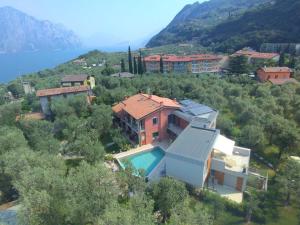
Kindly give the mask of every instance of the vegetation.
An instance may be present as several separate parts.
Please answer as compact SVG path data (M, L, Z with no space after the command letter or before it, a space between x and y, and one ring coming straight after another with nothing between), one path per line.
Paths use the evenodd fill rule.
M52 101L51 108L54 116L48 121L16 120L16 116L23 113L39 110L34 96L21 94L24 101L0 105L0 203L18 199L22 206L19 213L23 224L37 225L42 224L104 224L139 224L143 225L158 224L214 224L218 225L229 224L243 224L249 220L254 224L284 224L287 218L290 225L297 224L299 211L299 169L297 163L288 160L290 155L300 155L300 116L298 110L300 106L300 84L289 84L278 86L258 83L245 76L239 75L242 71L236 71L237 75L220 78L216 76L177 74L147 74L130 79L115 78L102 73L103 69L95 68L87 71L95 75L97 84L94 93L97 98L92 105L87 104L82 95ZM243 206L229 202L210 192L196 190L170 178L165 178L156 183L147 184L142 177L132 176L135 172L130 166L124 171L113 173L104 166L104 160L111 160L111 153L127 150L130 146L120 130L113 127L111 105L140 91L147 92L166 97L180 99L189 98L219 110L218 127L225 135L236 140L239 145L250 148L259 155L264 157L277 168L270 180L268 192L257 192L249 188ZM27 77L37 88L58 87L60 77L56 74L64 74L74 71L78 72L84 70L70 62L54 69L32 74ZM258 168L262 165L253 159L252 165ZM114 141L113 148L106 146Z

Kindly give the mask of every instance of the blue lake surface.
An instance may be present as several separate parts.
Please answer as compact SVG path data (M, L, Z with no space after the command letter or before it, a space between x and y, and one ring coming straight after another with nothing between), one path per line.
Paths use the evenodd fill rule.
M87 53L91 49L78 49L74 50L51 51L43 52L44 51L32 52L15 53L5 54L0 54L0 83L6 83L12 80L21 75L27 74L54 67L58 65L71 60L78 57L79 55Z
M139 170L141 169L145 171L145 175L148 176L151 172L158 164L164 156L165 154L163 150L159 147L156 147L152 149L152 150L140 153L121 159L121 166L124 167L125 167L126 161L129 161L135 169Z

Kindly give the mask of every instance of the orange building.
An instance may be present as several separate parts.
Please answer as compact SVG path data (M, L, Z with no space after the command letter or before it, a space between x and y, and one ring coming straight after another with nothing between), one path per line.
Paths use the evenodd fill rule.
M296 82L296 80L292 78L291 77L292 70L290 68L286 67L262 67L264 68L260 68L257 72L257 75L260 81L264 82L269 81L274 84L283 84L289 82Z
M166 98L160 97L153 95L141 94L141 93L130 97L119 103L113 107L113 111L115 115L114 122L118 124L127 134L130 139L134 142L140 145L144 145L163 140L167 138L168 120L169 116L174 110L181 108L177 101Z

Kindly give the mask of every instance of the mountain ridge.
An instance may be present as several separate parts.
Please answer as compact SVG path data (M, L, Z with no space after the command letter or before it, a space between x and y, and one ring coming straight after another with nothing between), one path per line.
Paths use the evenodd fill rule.
M2 53L23 52L30 51L53 50L63 50L77 48L81 47L81 40L77 37L73 31L66 29L63 25L59 24L55 24L47 20L38 20L32 16L25 13L9 6L0 7L0 52Z
M169 25L156 35L148 42L147 47L153 47L168 44L187 42L199 39L203 33L213 28L218 25L230 20L241 17L245 13L250 10L252 10L265 4L272 4L273 0L212 0L201 3L197 2L193 4L186 5L174 18Z

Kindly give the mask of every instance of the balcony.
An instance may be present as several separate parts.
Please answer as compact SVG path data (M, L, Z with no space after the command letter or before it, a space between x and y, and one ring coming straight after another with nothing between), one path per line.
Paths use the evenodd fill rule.
M177 136L181 134L180 133L184 130L182 128L172 123L169 123L168 126L168 130L169 130L173 133L177 135Z
M248 172L250 156L250 150L245 148L237 147L235 145L232 155L227 155L219 151L215 150L214 151L213 161L212 165L216 170L221 171L229 171L234 172L247 174Z

